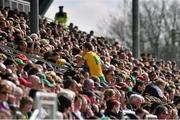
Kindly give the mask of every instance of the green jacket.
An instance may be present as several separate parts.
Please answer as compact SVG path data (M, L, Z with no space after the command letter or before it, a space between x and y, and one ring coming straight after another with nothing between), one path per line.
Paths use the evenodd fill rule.
M59 23L60 24L66 25L68 19L67 14L66 12L60 13L59 11L57 14L56 12L55 18L55 22Z

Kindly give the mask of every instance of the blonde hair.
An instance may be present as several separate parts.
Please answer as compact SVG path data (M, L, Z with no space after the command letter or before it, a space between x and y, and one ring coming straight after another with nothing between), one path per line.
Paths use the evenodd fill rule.
M157 79L155 82L155 83L157 86L162 85L166 85L168 83L166 82L161 79Z

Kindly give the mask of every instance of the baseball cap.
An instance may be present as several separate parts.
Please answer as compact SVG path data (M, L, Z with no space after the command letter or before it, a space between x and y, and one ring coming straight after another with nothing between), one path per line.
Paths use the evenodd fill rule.
M65 65L66 61L65 59L58 59L56 62L56 64L61 66L64 65Z
M49 87L53 87L53 84L48 81L45 74L41 73L36 75L42 80L40 81Z
M25 64L21 59L17 58L15 60L18 65L25 65Z
M25 62L28 62L29 60L25 55L20 53L20 54L17 55L17 57Z

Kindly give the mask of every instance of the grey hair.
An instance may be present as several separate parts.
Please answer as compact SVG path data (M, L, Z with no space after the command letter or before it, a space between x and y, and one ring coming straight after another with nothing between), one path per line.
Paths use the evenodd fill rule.
M75 92L68 89L62 89L58 94L58 96L63 96L72 101L73 101L76 95Z
M136 94L132 94L131 96L130 94L129 101L130 104L136 102L134 101L139 100L144 101L144 97L140 95Z

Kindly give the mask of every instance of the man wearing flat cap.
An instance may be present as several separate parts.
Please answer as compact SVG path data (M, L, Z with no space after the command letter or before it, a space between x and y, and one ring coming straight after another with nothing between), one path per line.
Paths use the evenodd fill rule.
M58 11L55 15L55 22L57 22L59 24L65 25L66 26L67 21L68 17L67 19L67 13L63 11L63 7L65 6L59 6L59 13Z

